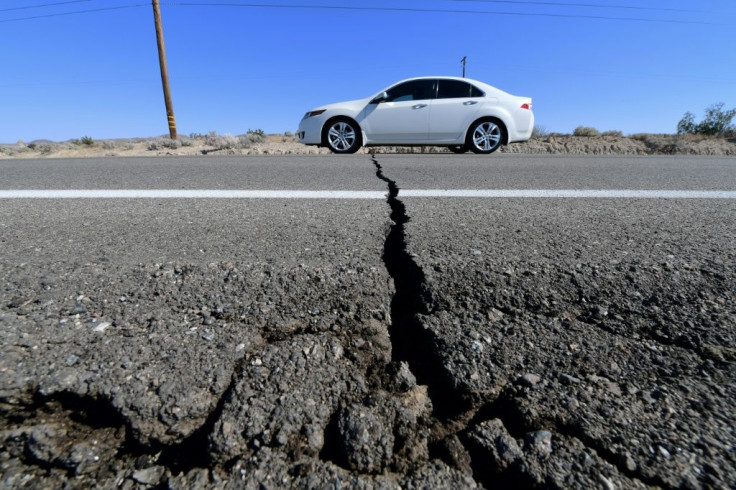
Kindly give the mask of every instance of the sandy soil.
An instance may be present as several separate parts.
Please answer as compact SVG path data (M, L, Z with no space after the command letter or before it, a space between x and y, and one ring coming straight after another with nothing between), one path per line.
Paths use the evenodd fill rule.
M87 145L79 141L55 142L42 140L32 142L0 145L0 158L75 158L113 156L120 157L216 155L290 155L329 154L328 149L302 145L291 135L260 135L222 136L212 133L194 137L182 137L174 143L166 137L107 140L95 141ZM503 153L595 155L657 155L668 154L725 156L736 155L736 139L716 138L696 136L659 135L647 134L628 136L606 136L584 137L554 134L503 147L499 151ZM424 153L449 152L443 147L378 147L374 148L362 148L359 152L394 153Z

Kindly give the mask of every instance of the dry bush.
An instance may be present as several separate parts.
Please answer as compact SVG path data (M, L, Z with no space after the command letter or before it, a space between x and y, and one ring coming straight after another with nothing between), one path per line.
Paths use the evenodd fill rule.
M235 136L231 134L219 135L213 130L204 137L204 142L206 146L210 146L217 150L231 150L251 148L254 144L263 143L266 138L262 130L249 130L246 134Z
M578 126L573 132L573 136L586 137L593 137L601 135L598 130L592 127Z
M59 152L63 150L73 150L77 147L69 141L58 143L47 140L36 140L27 145L26 149L29 150L35 151L43 155L47 155Z
M618 130L609 130L601 133L602 136L606 137L623 137L623 132Z
M152 151L164 149L177 149L183 146L181 141L168 138L160 137L162 138L157 138L150 142L149 143L147 148Z
M532 132L532 138L535 139L541 139L546 138L550 136L550 132L548 131L546 127L539 125L535 125Z
M212 131L205 136L205 145L213 147L217 150L234 149L238 148L239 142L237 138L231 134L227 133L224 135L219 135L214 131Z
M250 148L254 144L261 143L265 141L265 135L253 132L249 132L244 135L238 136L239 148Z

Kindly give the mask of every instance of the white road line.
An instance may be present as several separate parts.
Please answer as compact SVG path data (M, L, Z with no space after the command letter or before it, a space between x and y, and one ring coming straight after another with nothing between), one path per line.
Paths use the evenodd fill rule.
M386 199L388 193L381 191L317 190L208 190L204 189L180 190L158 189L123 190L111 189L69 190L51 189L47 190L0 190L0 199ZM510 198L571 198L604 199L614 198L625 199L736 199L736 191L719 190L715 191L693 190L568 190L546 189L514 190L493 189L401 189L398 198L418 197Z
M166 189L146 190L119 190L115 189L75 190L0 190L0 199L386 199L388 192L380 191L320 190L321 191L299 190L170 190Z
M579 190L535 189L525 190L461 189L439 190L402 189L399 193L399 197L464 197L487 198L590 198L596 199L607 198L642 199L736 199L736 191L671 190Z

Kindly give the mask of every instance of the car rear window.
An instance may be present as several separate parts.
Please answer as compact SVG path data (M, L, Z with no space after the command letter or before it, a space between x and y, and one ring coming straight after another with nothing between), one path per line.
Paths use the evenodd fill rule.
M469 83L457 80L439 80L438 94L437 98L458 98L477 97L481 97L485 94L476 87Z

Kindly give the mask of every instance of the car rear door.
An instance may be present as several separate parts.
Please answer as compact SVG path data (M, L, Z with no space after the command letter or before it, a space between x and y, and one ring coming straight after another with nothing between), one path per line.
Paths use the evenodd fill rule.
M362 123L369 143L384 144L388 143L401 144L411 144L427 142L429 130L430 104L436 90L435 80L427 79L406 81L387 90L388 98L376 104L370 104L366 110L364 119Z
M464 138L465 131L475 118L484 94L476 87L464 81L449 79L439 79L438 84L437 98L431 102L429 140L433 142L457 142Z

